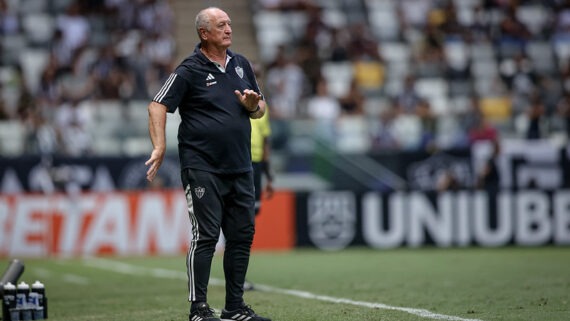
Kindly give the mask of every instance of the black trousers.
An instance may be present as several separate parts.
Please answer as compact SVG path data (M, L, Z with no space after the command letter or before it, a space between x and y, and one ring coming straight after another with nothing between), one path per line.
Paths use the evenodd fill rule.
M226 285L226 307L234 307L243 303L243 286L248 266L251 246L254 234L254 187L252 171L240 174L223 175L192 169L183 169L181 175L186 197L191 228L191 238L186 260L188 278L189 302L207 302L207 290L212 261L221 228L226 239L223 262Z

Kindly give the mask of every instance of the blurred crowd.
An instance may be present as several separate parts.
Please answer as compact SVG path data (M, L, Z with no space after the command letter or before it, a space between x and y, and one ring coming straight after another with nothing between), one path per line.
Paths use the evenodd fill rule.
M23 1L0 0L0 31L2 55L0 62L0 120L17 120L25 125L25 153L57 153L74 156L88 154L91 150L91 137L88 128L93 122L93 111L80 106L85 102L117 100L124 106L131 100L146 99L158 88L163 78L170 73L175 52L174 31L174 14L167 0L45 0Z
M476 140L496 140L502 137L514 137L526 139L550 139L564 144L570 136L570 0L353 0L324 1L310 0L258 0L257 18L268 28L285 28L289 33L262 33L257 25L261 46L276 47L264 56L267 61L266 93L270 100L274 122L286 124L287 119L309 118L328 123L323 138L335 142L342 141L345 134L354 135L354 129L347 129L345 124L359 124L366 127L349 145L375 150L399 149L412 150L426 150L469 147ZM369 143L359 145L363 139Z
M428 150L466 147L478 140L495 140L501 137L518 137L528 139L552 139L565 144L570 136L570 0L251 0L252 18L255 26L263 69L262 85L269 102L276 149L287 148L292 121L313 119L317 136L348 151L403 150ZM176 53L174 14L169 0L0 0L0 121L17 121L25 125L25 153L84 155L92 151L92 137L93 109L81 108L86 102L113 101L122 109L133 101L148 101L172 69Z

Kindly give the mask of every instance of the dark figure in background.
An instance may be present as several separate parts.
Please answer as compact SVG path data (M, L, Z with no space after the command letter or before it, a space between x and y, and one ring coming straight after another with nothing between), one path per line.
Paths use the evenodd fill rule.
M199 12L196 18L196 28L200 41L193 53L184 60L169 77L148 106L150 136L154 148L148 162L147 180L153 181L164 158L166 146L165 135L166 113L179 111L181 118L178 141L182 181L188 205L192 236L186 262L188 275L189 299L191 303L189 321L221 321L207 303L207 291L212 260L221 229L226 237L226 246L223 259L226 288L225 306L221 314L222 319L232 320L271 321L258 315L243 301L244 285L254 233L254 186L251 159L251 129L250 118L261 118L265 113L265 104L250 63L246 58L229 50L232 40L231 21L227 13L218 8L210 7Z
M478 188L483 189L487 192L490 197L496 195L499 190L500 184L500 177L498 167L498 160L500 152L500 144L498 139L490 141L492 142L492 154L486 162L482 170L478 176L477 185Z

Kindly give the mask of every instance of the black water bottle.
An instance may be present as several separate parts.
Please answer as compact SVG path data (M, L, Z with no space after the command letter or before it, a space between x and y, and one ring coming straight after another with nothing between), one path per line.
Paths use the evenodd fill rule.
M30 295L34 294L37 296L37 300L35 309L33 313L33 319L38 320L47 319L47 299L45 293L45 288L44 284L37 280L31 285L31 291Z
M9 282L8 282L3 285L3 294L2 299L3 297L2 308L2 319L5 321L20 321L19 312L16 308L16 286Z

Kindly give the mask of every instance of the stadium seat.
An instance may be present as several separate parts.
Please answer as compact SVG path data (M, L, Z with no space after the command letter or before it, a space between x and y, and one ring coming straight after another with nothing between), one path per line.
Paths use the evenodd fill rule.
M14 65L19 63L20 53L26 48L27 44L27 40L25 35L19 34L14 35L5 35L0 38L1 44L0 46L2 49L0 53L0 58L3 65Z
M370 10L368 14L372 32L378 39L383 40L397 40L400 30L399 25L398 16L396 11L392 9L374 9Z
M454 147L460 142L462 129L460 128L456 118L451 115L439 115L436 125L436 143L439 149L449 149Z
M517 8L516 13L516 17L530 30L533 35L540 35L544 27L548 22L550 18L543 5L522 5Z
M475 61L480 61L482 60L487 61L495 59L495 54L496 56L495 50L492 45L491 45L487 43L475 43L471 45L470 50L470 54L471 58Z
M337 122L336 130L337 134L336 146L338 151L345 153L366 153L370 148L371 143L367 119L361 116L342 116Z
M508 122L512 114L512 105L511 100L507 97L483 97L480 101L481 110L484 116L491 121L497 123L503 123Z
M122 149L124 154L128 156L134 156L149 155L152 150L152 143L148 137L140 137L135 136L131 137L127 137L123 143Z
M51 15L44 13L39 12L37 13L29 13L25 14L22 18L22 26L29 42L33 45L46 45L51 42L55 29L55 24L54 19Z
M471 69L471 74L476 78L490 78L498 76L499 70L498 63L494 60L478 60L472 62Z
M322 20L328 25L332 27L338 28L342 28L347 26L348 22L346 15L340 10L338 9L324 9L322 13Z
M167 113L167 121L165 131L167 146L167 151L174 152L178 152L177 137L178 133L178 129L181 119L179 113Z
M432 99L441 99L448 96L448 85L447 81L443 78L420 78L415 81L415 89L420 96L425 98Z
M367 97L364 103L363 107L365 115L366 115L372 118L377 118L387 110L390 108L390 103L387 98L379 97Z
M49 56L49 52L45 49L34 49L28 48L23 50L19 54L19 61L22 67L23 71L28 87L32 92L36 92L39 85L40 75L44 67L47 63Z
M420 143L421 139L422 132L421 123L418 117L414 115L401 115L394 120L393 125L393 133L395 138L396 136L401 146L404 150L409 149L414 149L418 147Z
M24 152L25 142L25 137L26 131L23 123L18 120L12 120L8 121L0 121L0 154L4 156L16 156L20 155Z
M385 61L389 63L398 62L408 62L411 57L411 50L408 44L404 42L386 41L379 44L378 49L380 55Z
M549 42L543 41L531 41L527 44L526 51L528 56L531 60L536 71L542 73L551 74L555 72L556 68L556 64L554 54L552 47Z
M394 10L396 9L395 5L395 1L398 1L396 0L365 0L365 3L369 10Z
M457 41L451 42L446 42L444 46L444 54L448 65L452 68L456 70L463 70L468 66L470 57L469 56L469 49L467 45L463 42Z
M322 64L321 68L321 72L323 76L326 80L328 85L328 89L330 94L336 97L340 97L347 93L354 74L353 66L351 62L327 62Z
M20 0L18 1L14 1L19 4L17 5L18 11L22 14L47 12L48 8L48 0Z

